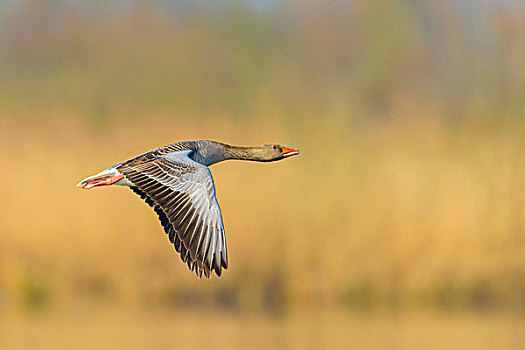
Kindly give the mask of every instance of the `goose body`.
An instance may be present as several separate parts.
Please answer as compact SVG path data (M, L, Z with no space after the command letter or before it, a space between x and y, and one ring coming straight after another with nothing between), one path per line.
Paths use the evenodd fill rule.
M213 179L208 166L224 160L233 159L266 162L275 161L299 154L299 150L278 145L266 145L258 147L233 146L213 141L203 140L199 141L186 141L163 146L121 163L114 165L95 175L84 179L77 186L87 189L100 186L115 185L128 186L151 206L157 214L166 233L184 262L200 277L204 274L208 278L213 270L219 276L228 266L226 240L221 211L216 197Z

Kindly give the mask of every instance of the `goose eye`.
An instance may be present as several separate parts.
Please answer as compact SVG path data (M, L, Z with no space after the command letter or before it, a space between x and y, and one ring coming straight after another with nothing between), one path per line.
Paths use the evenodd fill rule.
M273 145L273 149L277 149L277 146L275 145Z

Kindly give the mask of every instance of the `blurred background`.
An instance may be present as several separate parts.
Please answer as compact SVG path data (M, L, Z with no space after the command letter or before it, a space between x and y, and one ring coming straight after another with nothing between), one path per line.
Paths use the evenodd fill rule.
M201 348L448 348L525 349L525 2L508 0L252 1L161 1L1 0L0 7L0 343L1 349ZM300 156L274 164L227 162L212 167L227 234L230 266L221 278L197 280L173 250L153 211L128 189L119 187L82 191L74 186L80 179L140 153L175 141L207 139L242 145L277 143L302 149Z

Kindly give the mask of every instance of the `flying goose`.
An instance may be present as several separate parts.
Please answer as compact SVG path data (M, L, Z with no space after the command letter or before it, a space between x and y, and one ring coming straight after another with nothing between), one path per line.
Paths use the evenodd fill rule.
M257 147L234 146L207 140L179 142L158 148L121 163L112 166L96 175L83 179L77 186L86 189L102 186L113 185L127 186L153 208L159 217L161 224L182 260L200 278L203 274L209 278L212 270L220 277L223 269L227 269L228 263L225 234L220 207L216 198L214 182L208 166L225 160L232 159L266 162L276 161L299 154L299 150L274 144Z

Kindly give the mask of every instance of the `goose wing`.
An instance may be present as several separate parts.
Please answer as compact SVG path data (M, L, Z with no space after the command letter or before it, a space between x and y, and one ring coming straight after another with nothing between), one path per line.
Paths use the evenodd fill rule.
M131 187L133 191L139 195L152 207L158 215L162 225L183 261L187 263L190 270L195 270L199 278L203 272L208 278L213 270L219 277L222 272L222 268L226 269L228 265L225 233L220 208L216 199L214 182L209 168L192 160L188 155L194 151L186 150L172 152L164 155L139 161L132 161L120 165L117 169L137 187Z

